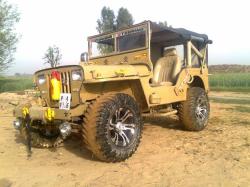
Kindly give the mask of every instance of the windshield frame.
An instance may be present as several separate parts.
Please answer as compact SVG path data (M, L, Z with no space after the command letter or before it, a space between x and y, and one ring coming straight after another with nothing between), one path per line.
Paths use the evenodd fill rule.
M109 33L111 34L101 35L97 37L94 37L90 39L89 39L88 43L89 49L89 54L90 58L98 58L104 56L108 56L114 54L116 51L116 38L114 33ZM114 50L112 52L105 54L97 55L93 57L92 56L92 55L93 50L92 52L93 43L92 45L93 41L94 41L98 39L107 38L109 38L111 36L114 40Z
M148 22L144 23L135 25L130 27L113 32L104 33L99 35L92 36L88 38L88 50L90 59L102 58L105 57L121 54L133 52L141 50L144 50L149 48L149 33ZM138 28L142 28L145 32L145 46L142 47L129 50L127 50L120 52L118 51L117 40L120 34L131 30L135 29ZM92 56L92 41L97 39L100 38L111 36L112 34L114 37L114 49L116 49L112 52L104 55Z

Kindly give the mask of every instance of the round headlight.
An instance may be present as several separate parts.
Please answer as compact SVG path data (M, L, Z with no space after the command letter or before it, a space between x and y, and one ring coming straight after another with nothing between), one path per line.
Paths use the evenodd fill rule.
M45 83L46 80L44 75L39 75L38 78L38 82L40 85Z
M76 70L72 71L72 80L76 81L77 80L82 80L82 74L80 70Z

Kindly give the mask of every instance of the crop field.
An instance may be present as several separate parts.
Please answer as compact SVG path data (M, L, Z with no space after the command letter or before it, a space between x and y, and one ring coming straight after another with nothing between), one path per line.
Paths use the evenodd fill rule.
M0 92L15 91L22 91L26 89L31 89L33 84L32 80L32 76L10 76L6 77L0 77Z
M242 92L246 91L246 92L250 91L250 73L217 73L210 76L209 79L210 86L212 90L221 91L242 91Z

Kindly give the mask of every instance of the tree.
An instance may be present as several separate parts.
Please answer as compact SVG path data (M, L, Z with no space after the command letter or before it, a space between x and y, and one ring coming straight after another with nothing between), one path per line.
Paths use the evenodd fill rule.
M108 7L104 6L101 11L101 18L97 20L97 26L96 28L99 33L107 32L112 31L115 29L115 25L114 22L115 18L114 11L112 10ZM114 46L110 45L102 44L98 44L98 46L97 47L101 54L106 54L112 52L114 50Z
M53 69L53 67L57 67L60 63L60 61L62 57L62 56L58 47L54 46L51 47L51 45L47 50L43 58L45 62L43 63L45 64L49 64Z
M161 22L162 21L158 22L159 25L164 27L168 27L168 25L167 21Z
M97 20L97 28L96 28L99 33L107 32L109 31L113 31L115 28L115 24L114 22L115 18L114 11L112 10L108 7L104 6L101 11L101 18Z
M4 0L0 0L0 72L4 71L5 70L10 66L14 59L13 54L16 50L16 44L18 41L18 37L16 33L15 32L15 27L14 27L17 22L19 22L20 16L17 10L17 8L9 4L5 1Z
M121 7L118 12L118 14L116 20L116 29L120 29L120 28L133 25L134 21L132 16L126 8Z
M108 7L104 6L101 11L101 18L97 20L97 26L96 28L99 33L113 31L122 27L128 26L132 25L134 21L132 16L127 9L122 7L119 9L117 17L116 18L113 10L112 10ZM97 49L99 50L100 54L107 54L113 51L114 51L114 44L111 42L107 42L102 44L100 43L98 44Z
M127 9L122 7L118 10L118 14L116 18L113 10L112 10L108 7L104 6L101 11L101 18L97 20L97 26L96 28L99 33L107 32L109 31L113 31L119 29L119 28L128 26L133 25L134 21L132 16Z

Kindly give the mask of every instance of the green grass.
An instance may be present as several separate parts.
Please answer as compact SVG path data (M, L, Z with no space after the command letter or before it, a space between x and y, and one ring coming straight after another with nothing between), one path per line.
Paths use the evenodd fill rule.
M30 76L10 76L6 77L0 77L0 92L18 91L22 91L26 89L31 89L33 85L32 77Z
M246 92L250 92L250 73L218 73L210 76L209 77L209 82L211 90L218 91L229 91Z
M210 97L210 101L218 103L227 104L235 104L246 105L250 105L250 99L238 99L226 98L222 98Z
M234 109L235 110L239 112L248 113L250 113L250 107L244 106L235 106Z

